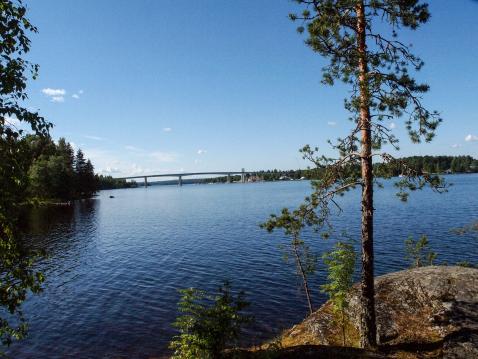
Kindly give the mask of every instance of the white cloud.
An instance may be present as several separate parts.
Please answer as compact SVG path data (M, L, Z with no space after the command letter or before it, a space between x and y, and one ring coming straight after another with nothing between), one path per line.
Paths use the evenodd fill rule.
M171 132L172 130L173 129L169 127L165 127L164 129L163 127L163 132Z
M105 139L101 137L98 136L88 135L83 136L88 139L89 139L97 141L104 141Z
M450 146L453 148L459 148L462 146L459 144L454 144Z
M55 96L51 97L51 102L60 103L64 102L64 100L65 100L63 96Z
M175 162L177 156L173 153L157 151L149 154L150 157L157 161L162 162Z
M141 166L135 163L134 163L128 168L130 169L126 171L130 174L128 175L134 175L151 174L160 172L160 171L149 168L144 168Z
M470 134L465 137L465 141L469 142L473 142L478 141L478 136Z
M50 98L51 102L60 103L64 102L65 100L64 96L66 95L66 90L64 89L45 88L41 90L42 93Z
M396 124L393 122L392 121L389 125L390 130L391 129L395 129L396 128Z
M72 98L76 99L80 99L81 95L85 92L83 90L79 90L78 92L72 95Z
M197 152L198 155L202 155L207 153L207 151L203 149L199 149Z
M121 170L119 168L115 167L107 167L104 169L100 171L103 173L112 174L117 173L121 173Z
M129 176L168 173L179 173L179 161L180 155L176 153L163 152L159 151L153 152L147 152L143 150L139 152L125 151L124 146L117 151L112 151L97 147L90 147L87 145L82 146L85 156L91 160L97 172L106 175L111 175L114 177L120 177ZM178 164L176 168L174 164L168 165L169 162L174 162ZM99 145L101 142L97 142Z
M329 121L326 123L330 126L336 126L337 123L334 121Z
M66 94L66 90L64 89L57 89L49 88L45 88L40 91L47 96L52 97L58 97L63 96Z

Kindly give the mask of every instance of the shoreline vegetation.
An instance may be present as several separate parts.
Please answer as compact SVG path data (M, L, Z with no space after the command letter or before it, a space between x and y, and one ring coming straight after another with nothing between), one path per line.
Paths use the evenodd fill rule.
M465 174L478 173L478 160L470 156L413 156L399 159L400 163L405 163L408 168L412 168L415 172L433 175L456 174ZM252 171L246 174L246 182L266 182L300 180L320 180L324 172L321 168L310 169L284 170L270 170ZM139 182L113 178L112 176L96 175L98 183L98 190L103 190L129 188L143 187L143 183ZM400 177L405 170L399 165L387 163L374 163L373 169L376 176L380 178L387 178ZM227 176L220 176L209 178L187 178L182 180L182 184L214 184L227 182ZM177 180L152 181L148 181L148 186L165 185L177 185ZM240 182L240 175L231 176L231 182ZM361 169L356 165L352 170L357 172Z

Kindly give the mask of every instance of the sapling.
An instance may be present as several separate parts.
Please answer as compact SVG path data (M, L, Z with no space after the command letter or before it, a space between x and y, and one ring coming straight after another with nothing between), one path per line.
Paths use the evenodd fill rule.
M437 254L431 250L429 243L428 236L422 235L419 240L415 240L411 235L405 242L406 252L406 258L411 262L413 267L421 267L424 265L433 265L433 261L437 258Z
M341 324L343 344L345 347L346 343L346 330L345 311L348 305L347 295L353 283L353 277L356 259L356 253L353 245L350 241L346 242L339 241L335 245L332 251L324 253L323 260L327 268L328 273L327 278L327 283L322 286L322 291L327 293L333 305L334 312L339 313L341 318Z
M194 288L180 290L181 298L178 304L178 309L181 313L173 324L180 332L174 337L169 346L174 352L172 358L177 359L193 359L197 358L210 359L218 359L224 357L224 350L239 338L243 325L252 322L252 317L241 313L250 305L245 299L245 294L241 291L235 297L232 293L230 285L226 280L215 295L208 294L206 291Z
M293 213L284 208L280 217L272 215L270 220L266 223L265 223L260 226L271 232L275 229L279 228L283 229L286 235L292 239L287 246L280 246L285 250L284 257L287 262L289 255L293 256L297 269L297 275L301 277L304 291L309 311L309 315L313 313L313 307L309 284L308 283L308 276L315 273L317 257L314 253L312 253L308 245L301 239L300 234L304 226L302 220Z

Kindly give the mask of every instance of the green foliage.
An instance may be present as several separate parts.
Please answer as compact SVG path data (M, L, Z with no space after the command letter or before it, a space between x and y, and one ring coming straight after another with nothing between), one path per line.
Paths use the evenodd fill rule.
M433 184L433 187L444 186L437 174L450 173L478 173L478 160L470 156L412 156L408 157L398 158L393 161L383 160L385 161L373 163L373 172L375 177L386 178L404 176L406 181L411 181L413 176L420 174L422 175L422 182L412 181L414 188L409 190L416 190L422 188L428 184ZM294 180L304 179L311 180L317 180L322 178L326 172L325 168L321 167L292 170L264 170L253 172L257 177L264 181L280 181L282 176ZM201 183L224 183L228 180L226 176L211 178L206 178L198 180ZM348 173L360 178L360 167L359 163L349 164ZM300 151L304 154L308 152L315 152L308 145ZM231 176L231 181L239 181L241 176ZM408 178L407 174L413 175Z
M96 175L96 179L100 190L114 189L123 188L133 188L138 186L137 182L135 181L129 181L129 182L123 179L116 179L111 176Z
M437 258L437 254L431 250L427 236L422 235L419 240L415 240L411 235L405 242L406 253L406 257L411 263L412 267L420 267L426 265L433 265L433 261Z
M180 315L173 324L179 331L179 335L175 336L170 344L170 348L174 350L173 358L182 359L213 359L222 358L227 347L234 344L239 337L243 325L251 322L252 317L240 313L250 304L245 301L245 296L242 291L234 297L229 283L225 282L219 289L217 295L211 295L204 291L194 288L184 289L180 291L182 295L178 305Z
M89 198L96 192L98 187L96 178L94 174L94 169L92 164L90 160L86 160L83 153L81 149L78 149L75 159L74 165L74 169L76 176L76 191L79 198Z
M28 78L37 76L38 66L30 63L24 58L31 48L27 33L37 31L25 16L26 10L21 1L0 0L0 166L0 343L8 346L13 340L25 337L27 326L21 310L22 303L30 292L35 293L40 291L43 278L42 274L34 271L31 267L39 254L30 252L23 247L21 240L22 235L18 223L21 205L26 200L27 172L30 157L29 148L23 140L24 132L18 124L28 127L41 138L47 138L50 125L36 112L22 106L27 98L26 87Z
M474 265L471 263L467 261L460 261L455 264L458 266L469 268L478 268L478 265Z
M367 104L373 112L377 113L376 120L381 121L388 118L409 115L405 123L412 140L419 143L421 136L427 141L433 139L434 131L441 120L436 112L429 112L421 105L420 94L427 92L429 88L426 84L419 84L410 75L410 68L414 71L420 70L424 62L413 54L407 46L397 40L399 30L405 28L415 30L422 24L427 22L430 16L427 4L416 0L378 0L358 2L353 0L343 1L320 0L311 2L307 0L296 0L306 8L301 14L294 14L289 17L294 21L300 21L299 33L307 33L306 44L315 52L331 60L322 70L323 84L332 85L338 80L353 86L352 98L345 99L345 107L352 112L358 112L360 108L359 62L361 54L358 50L358 40L357 25L358 21L357 6L361 2L365 7L365 26L368 45L366 59L368 67L366 77L366 92L370 95ZM386 130L375 127L374 144L379 147L385 143L396 143L396 138L386 135ZM383 30L384 25L389 25L391 36L387 38L388 31ZM418 125L417 129L412 128L414 123ZM382 27L376 26L379 21Z
M326 265L328 270L327 283L322 286L322 291L328 294L330 299L333 303L334 311L341 313L341 321L343 341L344 347L346 343L345 328L345 310L348 306L347 295L353 283L353 276L355 267L356 253L352 242L344 242L340 241L335 244L334 250L324 253L323 260Z
M458 228L456 228L452 229L452 233L459 235L470 234L478 234L478 221L476 221L468 225Z
M98 181L94 173L94 169L90 161L85 159L82 151L78 150L76 158L72 147L64 138L60 138L57 145L51 139L45 140L40 140L35 136L30 135L24 140L30 148L31 158L31 163L28 170L29 180L28 192L30 197L42 201L50 201L58 200L63 201L72 200L78 198L89 198L99 189Z

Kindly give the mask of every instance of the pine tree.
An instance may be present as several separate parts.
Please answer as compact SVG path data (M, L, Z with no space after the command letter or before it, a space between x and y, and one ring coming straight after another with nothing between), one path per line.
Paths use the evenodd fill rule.
M86 183L86 161L83 153L81 149L78 149L76 155L74 165L75 163L75 172L76 176L75 185L75 189L78 197L82 198L85 194L87 184Z
M91 161L88 159L85 166L85 171L84 175L85 187L86 196L90 197L97 191L98 183L97 185L97 180L94 173L94 168Z
M438 190L443 190L443 184L439 178L421 174L382 150L384 145L390 145L398 149L398 140L383 121L406 116L405 125L412 142L431 141L441 120L438 113L427 110L422 103L422 95L428 91L428 85L417 83L410 73L420 71L424 63L411 52L409 47L397 39L400 28L416 29L422 24L427 22L430 16L427 3L417 0L295 0L303 9L302 13L289 15L293 21L302 21L297 31L307 33L306 44L315 52L328 59L329 63L322 70L323 84L332 85L338 80L351 87L351 96L345 100L345 107L351 114L352 129L349 135L330 144L338 151L338 158L329 158L317 155L318 149L306 146L301 150L305 159L309 159L321 170L320 179L313 183L313 192L292 215L298 221L304 221L309 225L321 228L330 224L328 218L333 208L341 209L334 198L355 187L361 187L361 237L362 257L360 341L362 347L372 348L376 346L376 327L374 293L374 258L373 221L374 213L373 194L374 176L372 162L373 157L381 158L384 162L402 169L405 178L397 184L399 189L398 196L405 201L409 191L421 188L428 183Z
M83 153L81 149L78 149L75 159L74 163L76 179L75 184L76 193L79 198L88 198L92 196L98 189L99 185L98 181L94 173L94 168L90 160L86 160Z
M65 138L60 138L56 147L56 151L57 155L61 158L62 166L62 170L59 177L61 184L60 198L65 199L69 199L73 198L74 194L75 179L74 168L74 151L70 143L66 142Z

